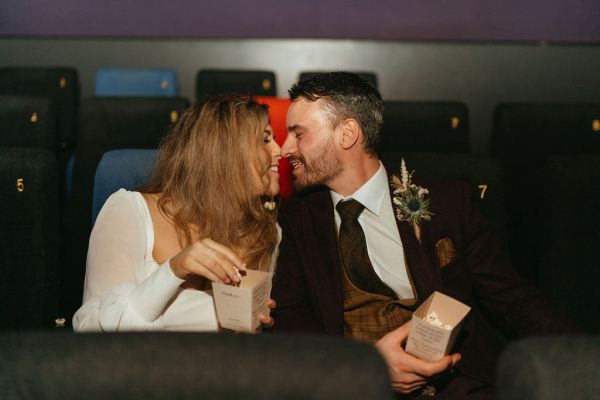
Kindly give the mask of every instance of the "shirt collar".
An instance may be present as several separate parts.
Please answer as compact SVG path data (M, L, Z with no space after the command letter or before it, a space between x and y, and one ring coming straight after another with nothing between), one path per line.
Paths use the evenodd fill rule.
M345 197L331 190L330 193L334 206L335 207L340 200L352 198L358 201L362 204L372 213L379 216L383 200L389 191L387 173L380 160L380 166L377 172L354 193Z

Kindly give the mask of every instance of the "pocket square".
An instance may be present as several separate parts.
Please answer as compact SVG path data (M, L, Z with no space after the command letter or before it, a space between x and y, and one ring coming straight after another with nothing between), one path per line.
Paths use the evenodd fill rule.
M450 263L456 258L458 254L452 242L449 238L443 238L436 243L436 250L439 264L440 268L443 268Z

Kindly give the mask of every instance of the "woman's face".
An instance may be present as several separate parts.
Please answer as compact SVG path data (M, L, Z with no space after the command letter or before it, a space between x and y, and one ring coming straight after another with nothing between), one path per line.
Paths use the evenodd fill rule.
M263 141L268 150L271 157L270 165L268 166L269 186L269 195L277 195L280 189L279 180L279 161L281 158L281 151L280 146L276 143L273 131L270 125L267 125L263 133Z

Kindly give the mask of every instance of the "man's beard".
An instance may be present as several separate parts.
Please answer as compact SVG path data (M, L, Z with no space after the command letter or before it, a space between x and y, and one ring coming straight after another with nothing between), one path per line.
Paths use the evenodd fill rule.
M299 157L301 162L302 162L304 171L294 179L294 187L298 190L302 190L310 186L321 184L325 184L336 177L342 170L341 162L337 153L335 150L334 139L330 138L325 145L321 153L307 165L305 157Z

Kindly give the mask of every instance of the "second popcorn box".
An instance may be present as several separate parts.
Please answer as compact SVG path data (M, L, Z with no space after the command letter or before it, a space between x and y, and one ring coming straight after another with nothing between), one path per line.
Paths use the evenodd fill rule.
M460 329L460 325L465 316L469 313L470 307L448 296L436 291L413 313L412 320L412 324L406 346L406 351L411 354L421 359L432 361L438 360L442 357L450 352Z
M259 271L247 270L245 275L242 279L239 286L234 286L212 282L213 293L218 321L221 327L232 330L242 332L255 332L259 326L258 315L261 311L268 316L269 310L266 304L270 294L271 286L271 277L269 273Z

